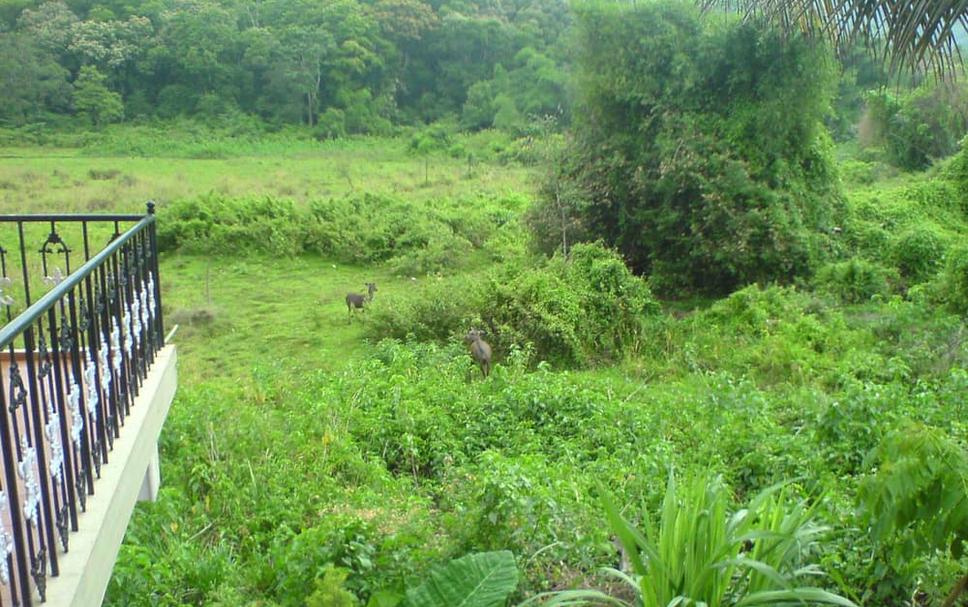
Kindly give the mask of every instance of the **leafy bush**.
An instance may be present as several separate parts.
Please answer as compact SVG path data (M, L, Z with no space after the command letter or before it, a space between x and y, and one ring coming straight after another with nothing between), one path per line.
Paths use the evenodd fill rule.
M910 561L937 552L949 552L955 560L962 558L968 543L968 450L941 430L908 422L889 434L871 454L870 462L873 472L861 480L858 493L859 516L880 549L880 555L888 564L887 571L894 575L906 573L910 584ZM949 582L953 587L943 604L947 606L956 605L959 596L968 589L968 575L963 572L958 580ZM895 587L899 580L887 578L881 581L889 587Z
M534 267L507 267L492 271L484 282L457 280L419 289L377 310L368 328L373 335L402 338L410 335L423 339L441 339L461 335L473 325L483 324L492 334L488 337L500 351L508 352L512 346L531 346L539 358L566 364L587 365L599 360L619 357L640 347L644 317L659 311L646 282L632 274L618 255L596 244L580 244L572 248L570 259L554 258Z
M884 145L892 162L898 166L911 170L923 169L935 160L950 155L958 149L958 143L968 130L968 88L962 83L933 83L924 85L912 91L899 94L886 90L871 91L867 96L868 114L876 126L875 141Z
M546 605L607 604L619 606L664 607L681 604L700 604L715 607L737 604L748 605L790 604L798 602L825 603L853 607L852 601L807 584L809 577L818 573L816 567L804 566L816 553L816 546L825 529L815 523L816 505L809 507L805 501L794 502L787 491L774 488L755 497L747 507L729 515L730 501L728 491L719 478L698 476L688 479L681 490L670 474L658 526L654 525L647 512L642 512L642 530L637 529L626 519L613 497L606 495L603 500L609 524L621 544L631 570L627 573L616 569L605 570L636 598L632 602L598 591L581 590L553 593Z
M822 290L834 295L846 303L859 303L868 301L875 296L885 296L890 293L891 283L897 280L896 273L891 270L880 265L860 258L853 258L848 261L825 265L818 270L814 283Z
M290 200L268 197L236 198L210 193L196 198L180 200L164 206L159 211L159 249L214 254L237 254L244 251L288 255L313 251L349 263L390 261L397 272L409 275L422 275L460 267L477 250L482 249L499 228L522 235L515 220L520 201L512 197L498 200L442 201L421 204L384 196L369 195L311 202L307 208L298 207Z
M247 251L290 255L302 252L302 232L299 213L292 202L267 197L234 199L211 193L192 199L185 199L162 207L159 212L158 245L160 251L180 249L186 252L236 254Z
M939 291L940 299L954 312L963 316L968 316L968 246L963 245L951 248L948 252L944 268L940 276Z
M936 227L928 222L912 227L900 234L895 240L892 247L892 256L903 276L915 282L921 282L931 277L939 268L944 258L947 243L945 238Z
M703 22L696 9L680 3L609 4L588 3L578 8L579 108L575 113L574 133L556 177L580 195L568 200L568 211L590 234L618 248L637 272L651 274L653 287L662 292L697 291L722 294L749 282L792 279L809 273L828 247L828 234L835 221L839 193L835 185L830 142L821 125L831 91L832 76L821 50L801 39L785 40L777 33L748 24ZM555 198L546 194L543 205L559 204Z

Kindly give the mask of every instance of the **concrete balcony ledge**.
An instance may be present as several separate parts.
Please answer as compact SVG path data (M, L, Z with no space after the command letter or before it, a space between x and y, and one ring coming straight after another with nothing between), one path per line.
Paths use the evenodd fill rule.
M95 480L95 494L87 499L87 511L78 516L78 531L71 534L69 552L59 554L60 576L49 578L45 605L55 607L95 607L101 604L129 521L138 499L155 500L159 486L157 442L174 396L177 384L176 350L174 345L166 345L159 351L111 452L109 462L101 467L101 479Z

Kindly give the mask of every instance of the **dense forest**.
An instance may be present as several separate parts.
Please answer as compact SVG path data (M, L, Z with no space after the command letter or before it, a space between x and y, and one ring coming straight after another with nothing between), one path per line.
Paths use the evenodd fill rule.
M487 2L400 0L318 2L285 0L250 2L211 0L21 2L5 0L0 6L0 81L13 84L0 91L0 119L13 125L61 114L80 114L95 125L124 120L191 115L204 121L242 112L271 123L311 124L323 137L354 133L386 133L394 123L435 120L453 114L467 127L518 126L526 115L568 113L562 68L568 58L564 37L572 15L563 0L502 0Z

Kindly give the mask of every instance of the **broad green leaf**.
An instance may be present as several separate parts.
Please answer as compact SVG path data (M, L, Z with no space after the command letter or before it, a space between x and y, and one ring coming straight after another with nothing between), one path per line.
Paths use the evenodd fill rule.
M503 607L508 597L517 586L518 574L513 555L508 551L469 554L431 571L429 578L420 586L408 591L404 605L408 607Z
M795 602L814 603L825 603L839 605L843 607L858 607L855 603L843 597L818 588L797 588L799 589L762 591L750 594L736 603L737 607Z

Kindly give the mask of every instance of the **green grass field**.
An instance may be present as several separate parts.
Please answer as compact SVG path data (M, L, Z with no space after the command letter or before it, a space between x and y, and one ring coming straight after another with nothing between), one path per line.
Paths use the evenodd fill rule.
M33 212L141 211L148 199L164 204L173 200L210 192L232 196L267 195L303 201L360 193L400 195L416 200L467 195L496 195L530 190L532 171L515 164L503 165L438 154L426 159L408 153L405 139L362 139L345 142L318 143L294 142L292 152L286 152L284 145L255 150L250 156L243 151L226 158L195 158L182 156L136 157L117 155L96 156L89 148L0 148L0 213ZM488 144L479 137L466 142L470 149ZM477 156L491 154L485 148Z

